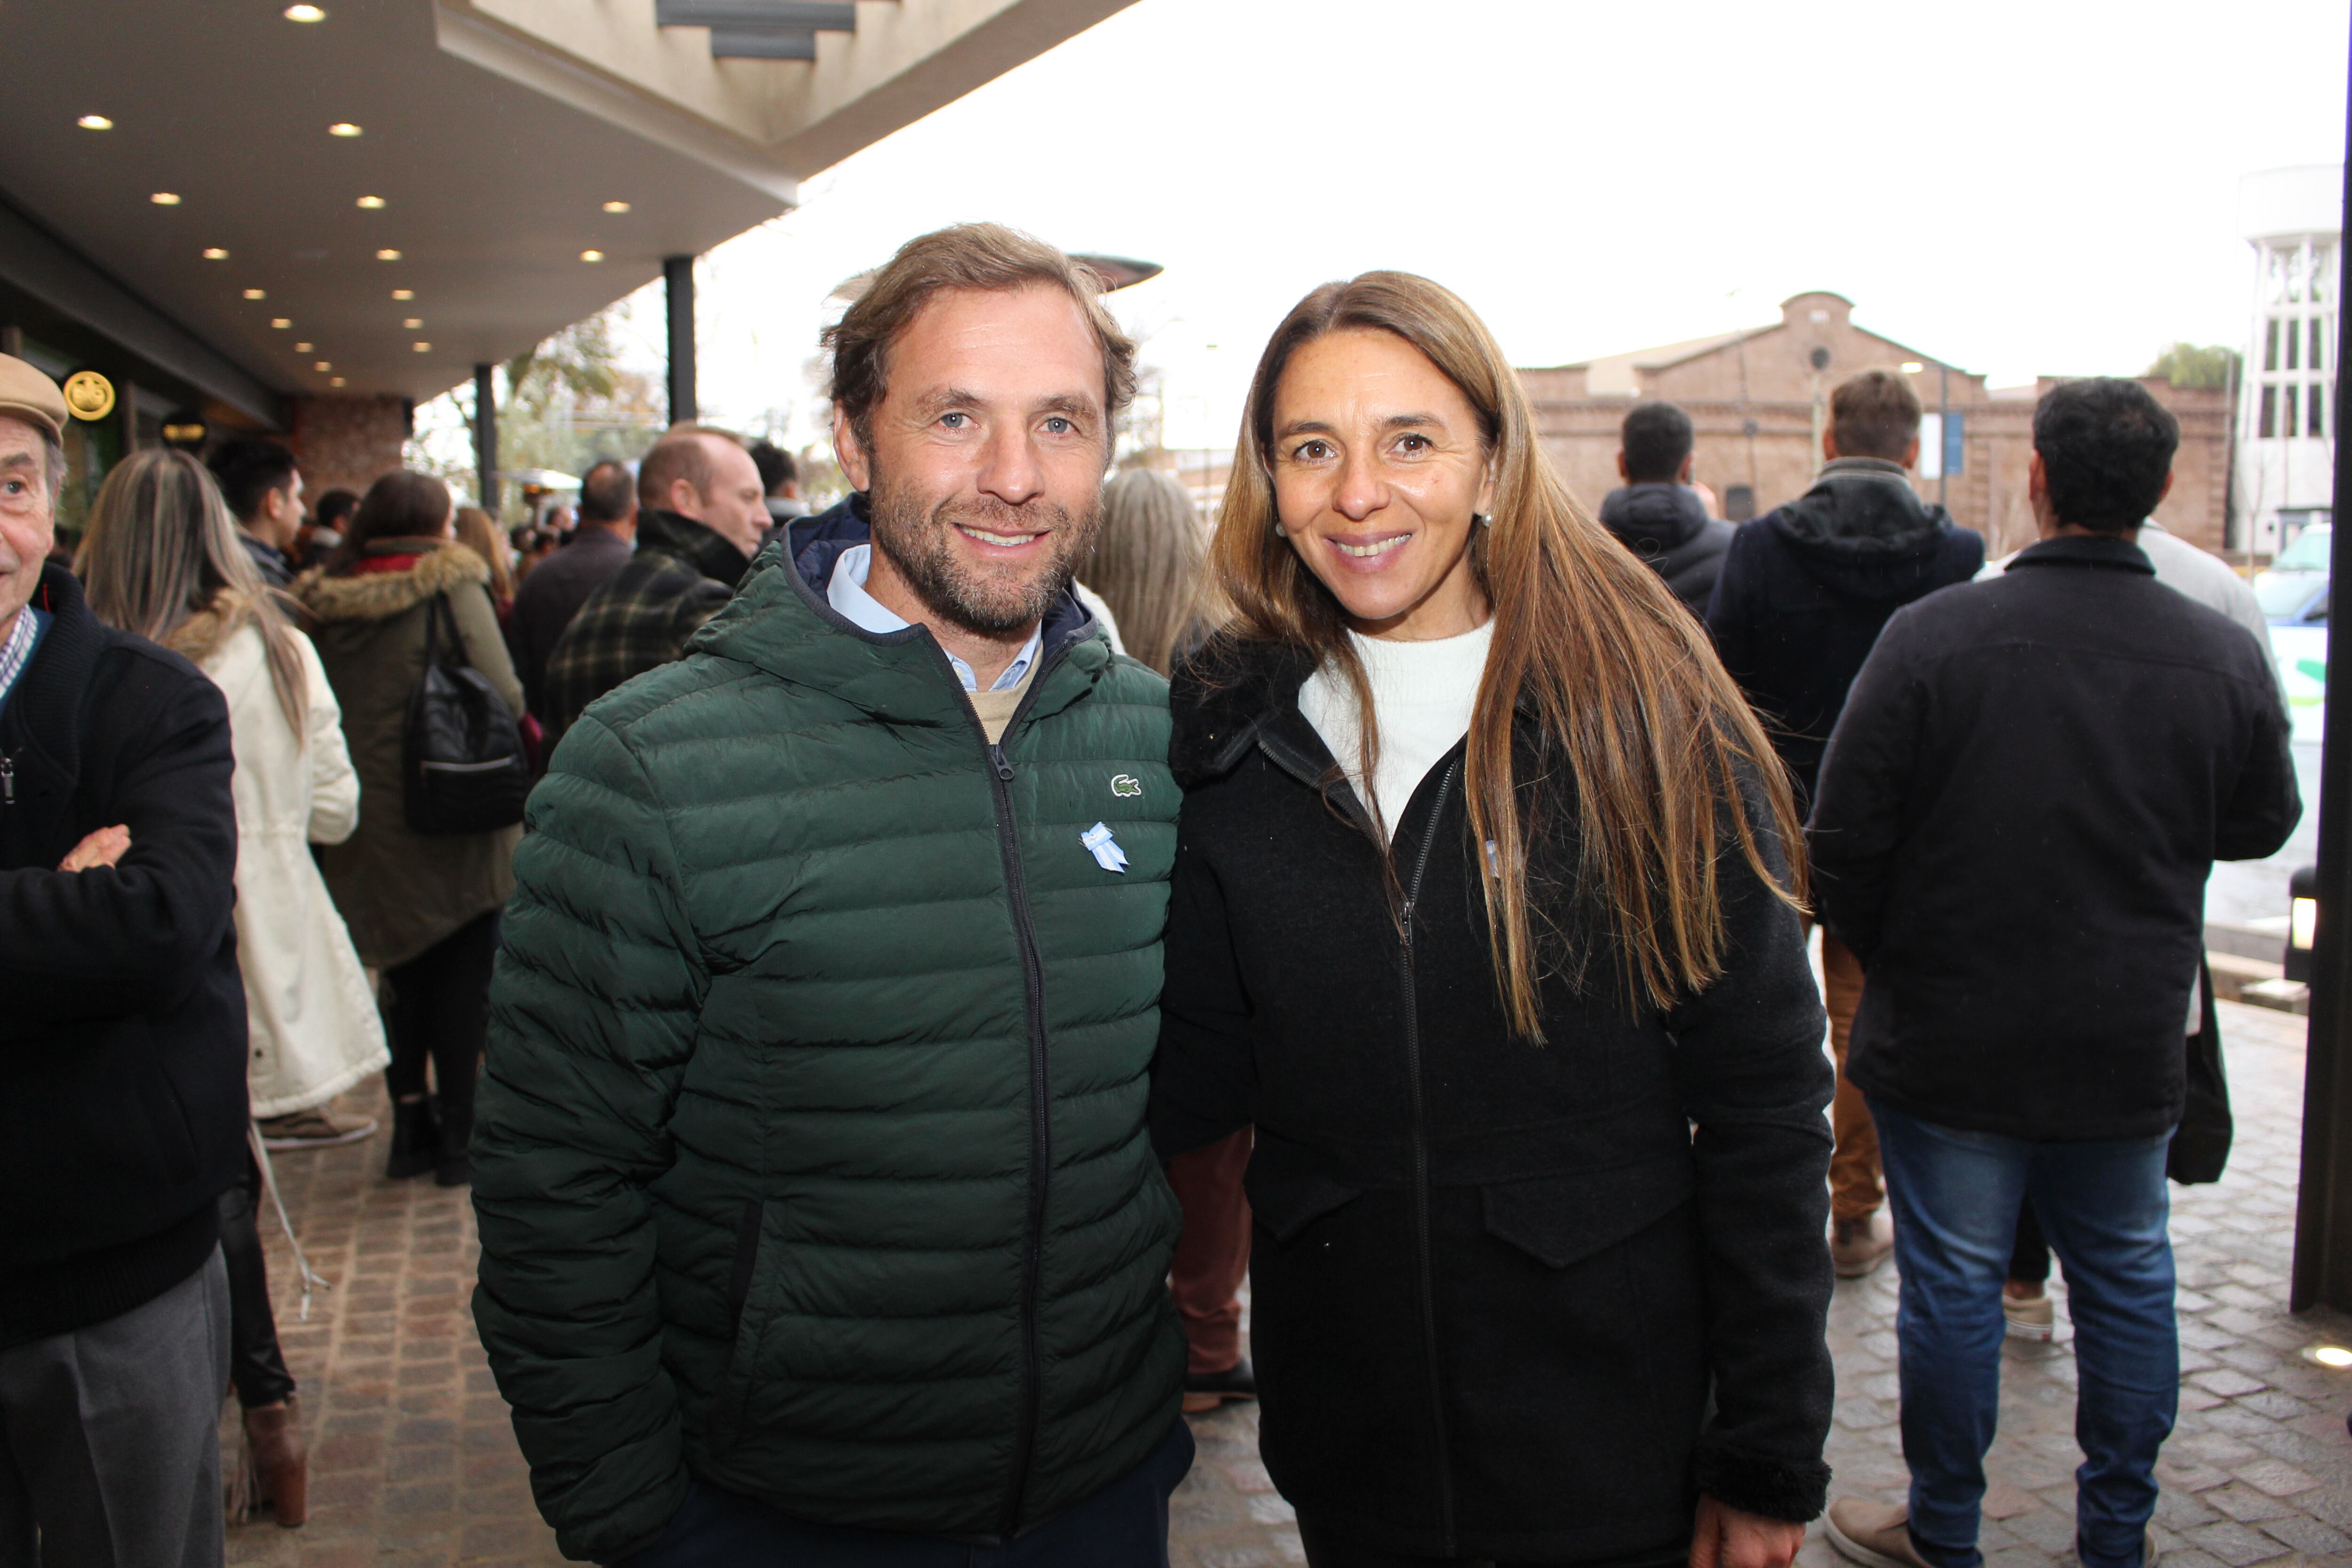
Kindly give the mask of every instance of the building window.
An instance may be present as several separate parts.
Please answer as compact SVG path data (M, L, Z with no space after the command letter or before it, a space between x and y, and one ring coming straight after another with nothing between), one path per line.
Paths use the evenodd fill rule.
M2278 368L2280 329L2281 322L2274 317L2265 322L2265 341L2263 369L2266 372L2275 372Z
M1724 499L1725 516L1727 521L1737 523L1748 521L1756 516L1754 491L1752 487L1746 485L1732 485L1726 488Z
M2296 434L2299 423L2297 415L2298 402L2298 385L2289 383L2283 388L2284 411L2282 434L2290 437Z
M2315 437L2324 437L2326 433L2324 423L2323 384L2315 383L2309 387L2307 398L2308 417L2306 434Z
M2315 372L2325 367L2323 323L2323 318L2315 315L2309 321L2309 349L2307 358L2308 364Z
M2309 296L2314 302L2329 302L2335 300L2336 280L2331 246L2315 243L2311 250Z
M2294 321L2290 319L2286 323L2286 360L2284 369L2294 371L2303 368L2299 363L2300 333Z
M2277 387L2266 385L2261 389L2259 432L2260 438L2271 438L2276 436L2276 413Z

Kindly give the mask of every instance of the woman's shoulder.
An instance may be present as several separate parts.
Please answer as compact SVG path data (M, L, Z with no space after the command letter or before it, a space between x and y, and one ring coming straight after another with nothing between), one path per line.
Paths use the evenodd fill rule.
M1171 677L1169 697L1172 723L1171 767L1186 788L1227 773L1246 750L1258 725L1282 696L1293 695L1313 668L1308 650L1243 637L1227 629L1214 634L1176 667Z

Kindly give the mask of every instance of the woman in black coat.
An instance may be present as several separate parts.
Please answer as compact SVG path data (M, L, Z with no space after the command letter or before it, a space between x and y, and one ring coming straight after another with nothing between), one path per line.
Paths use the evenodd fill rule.
M1824 1017L1804 954L1790 796L1767 742L1692 621L1660 582L1570 501L1535 444L1530 407L1499 349L1465 304L1426 279L1380 272L1312 293L1279 328L1258 369L1212 559L1236 617L1176 679L1174 766L1185 787L1152 1121L1163 1156L1255 1126L1253 1307L1264 1458L1318 1568L1483 1563L1785 1568L1823 1500L1829 1409Z

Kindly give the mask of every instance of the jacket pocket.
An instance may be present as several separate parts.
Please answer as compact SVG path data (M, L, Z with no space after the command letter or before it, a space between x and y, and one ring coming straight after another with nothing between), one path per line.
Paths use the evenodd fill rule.
M748 1407L761 1336L759 1317L750 1311L764 1226L765 1202L749 1198L743 1203L737 1225L736 1244L729 1278L727 1307L732 1339L727 1372L714 1400L709 1428L709 1450L714 1458L730 1451L739 1438Z
M1256 1223L1265 1227L1278 1242L1288 1242L1317 1219L1333 1212L1361 1195L1361 1189L1343 1184L1305 1164L1269 1156L1268 1145L1262 1140L1245 1172L1243 1184Z
M1696 1190L1696 1173L1688 1158L1677 1156L1601 1171L1561 1174L1486 1185L1482 1190L1484 1219L1487 1232L1552 1268L1565 1268L1642 1232L1688 1200Z

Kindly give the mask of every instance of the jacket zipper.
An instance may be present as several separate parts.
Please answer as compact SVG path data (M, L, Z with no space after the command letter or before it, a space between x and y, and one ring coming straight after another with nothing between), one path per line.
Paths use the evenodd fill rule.
M1424 1361L1435 1449L1443 1555L1454 1556L1455 1526L1448 1429L1445 1419L1434 1315L1428 1170L1429 1159L1413 953L1413 914L1439 824L1460 765L1459 759L1450 763L1426 823L1402 903L1402 970L1412 1180L1411 1201L1417 1303L1422 1320Z
M15 753L0 752L0 805L13 805L16 801L16 791Z
M1022 956L1030 1079L1031 1120L1030 1173L1020 1306L1022 1345L1021 1391L1014 1458L1000 1526L1000 1537L1008 1542L1015 1536L1034 1455L1041 1399L1040 1359L1037 1342L1037 1306L1052 1155L1047 1049L1043 1005L1043 967L1029 905L1010 786L1015 774L1000 742L992 742L967 701L966 708L983 743L1009 900ZM1062 651L1061 646L1042 651L1029 687L1002 732L1008 738L1015 732ZM963 696L961 682L940 649L941 668Z

